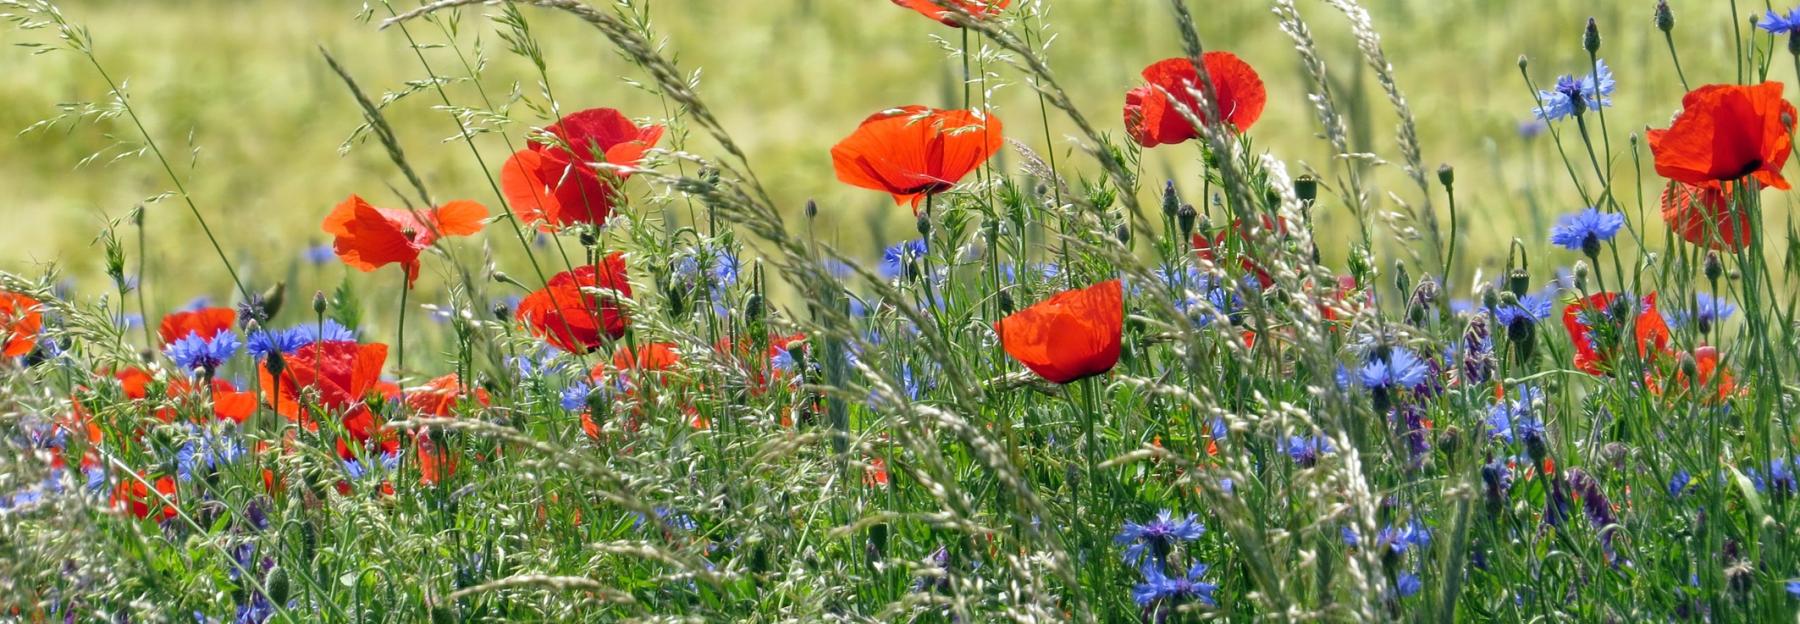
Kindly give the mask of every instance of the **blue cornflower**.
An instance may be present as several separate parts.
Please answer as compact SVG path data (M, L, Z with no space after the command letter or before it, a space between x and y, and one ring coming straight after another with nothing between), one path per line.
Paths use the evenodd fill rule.
M246 350L254 360L263 361L271 352L279 352L283 354L290 354L311 341L307 336L295 330L290 329L285 331L275 330L262 330L249 332L246 346Z
M1533 139L1543 134L1548 128L1547 124L1542 120L1534 117L1518 123L1517 130L1520 137L1527 140Z
M300 346L322 341L328 342L339 341L355 341L356 337L354 332L332 319L326 319L321 322L299 324L289 331L298 335Z
M1141 524L1127 521L1115 539L1115 544L1128 545L1123 555L1125 563L1142 564L1147 549L1159 563L1164 560L1177 542L1198 540L1204 533L1204 527L1198 522L1196 514L1188 514L1184 519L1176 520L1170 510L1161 510L1153 521Z
M1677 306L1665 313L1670 325L1683 326L1692 321L1697 321L1701 329L1715 326L1735 314L1737 307L1725 299L1703 292L1694 292L1695 302L1694 309L1690 310L1685 306Z
M680 513L669 507L657 506L652 511L661 522L668 528L691 532L698 528L697 522L687 515ZM646 517L640 513L635 513L633 529L642 529L646 521Z
M1624 216L1619 213L1602 212L1591 207L1578 212L1563 216L1551 230L1549 239L1551 243L1569 250L1579 251L1591 256L1598 254L1601 242L1611 240L1623 226L1625 222Z
M914 239L890 246L885 249L879 267L879 274L886 279L893 279L914 274L922 268L918 264L927 253L927 245L923 239Z
M1519 399L1511 401L1502 399L1489 409L1488 423L1491 437L1503 439L1509 444L1515 442L1515 435L1527 433L1527 430L1534 430L1541 436L1542 427L1532 416L1535 406L1542 397L1542 391L1535 386L1522 386Z
M771 360L771 364L772 368L784 374L791 373L796 361L788 348L782 347L777 349Z
M1527 320L1541 322L1549 318L1552 311L1553 304L1549 296L1533 293L1518 298L1516 304L1501 304L1494 309L1495 319L1503 327L1511 327L1515 322Z
M1308 468L1315 466L1322 456L1330 454L1335 450L1330 440L1322 436L1291 436L1286 440L1285 451L1296 464Z
M1422 588L1422 581L1418 575L1410 572L1402 572L1397 575L1395 585L1395 590L1399 597L1403 598L1407 598L1417 594Z
M1766 492L1772 490L1778 493L1793 493L1796 489L1796 479L1788 458L1774 458L1769 462L1766 472L1753 469L1749 472L1755 488L1758 492Z
M1399 527L1391 526L1385 527L1378 532L1376 539L1377 546L1387 548L1396 555L1402 555L1411 549L1417 548L1422 549L1429 546L1430 540L1430 530L1415 519Z
M1800 580L1790 580L1785 583L1785 591L1792 597L1800 598Z
M1772 10L1767 10L1766 15L1757 22L1757 27L1775 35L1784 34L1790 34L1800 29L1800 8L1796 8L1783 15Z
M181 368L191 374L194 370L215 371L235 354L240 347L237 335L228 331L222 331L209 338L203 338L197 333L192 333L167 346L165 350L166 355Z
M1539 120L1552 121L1580 114L1588 110L1612 106L1610 95L1615 91L1616 83L1609 68L1602 59L1596 62L1596 71L1578 80L1573 75L1564 75L1558 79L1553 90L1539 90L1540 106L1534 109L1533 113Z
M560 393L560 404L563 409L573 412L585 411L588 407L591 394L594 386L585 381L577 380Z
M1195 599L1208 606L1216 606L1213 596L1217 585L1201 581L1208 568L1207 564L1196 562L1184 576L1172 578L1168 576L1157 566L1147 564L1142 570L1146 580L1133 588L1133 598L1142 607L1149 607L1154 603L1161 601L1178 604Z
M1403 347L1390 348L1387 360L1373 359L1360 368L1360 378L1364 386L1370 389L1414 388L1424 383L1427 373L1427 367L1413 352Z
M308 246L303 253L304 260L315 266L323 265L331 261L335 258L335 253L332 245L322 243Z
M1691 475L1685 470L1677 470L1671 477L1667 487L1667 491L1671 497L1678 497L1682 495L1691 483Z

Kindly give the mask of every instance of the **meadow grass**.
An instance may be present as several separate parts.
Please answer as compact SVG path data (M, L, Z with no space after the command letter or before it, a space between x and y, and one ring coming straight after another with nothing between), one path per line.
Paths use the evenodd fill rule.
M1713 2L1683 6L1667 43L1648 2L1521 9L1488 2L1018 2L992 19L954 10L952 29L886 2L451 2L336 7L326 3L54 4L4 2L20 50L0 123L41 124L8 143L0 178L16 195L0 292L0 406L0 616L25 620L448 621L1643 620L1775 621L1797 612L1792 408L1797 369L1789 198L1750 175L1787 159L1791 145L1731 172L1726 203L1754 224L1743 250L1710 251L1669 234L1645 128L1666 128L1685 91L1670 46L1689 84L1756 83L1800 70L1800 55ZM535 128L602 105L667 129L626 183L614 219L537 233L495 178ZM918 213L834 180L830 149L872 111L913 102L1004 118L1007 144L953 188L934 186ZM1147 63L1230 50L1262 74L1270 102L1252 130L1220 123L1219 75L1177 96L1193 140L1141 150L1121 124L1120 105ZM386 261L365 275L347 230L330 251L327 212L353 192L396 210L382 218L424 249L417 289ZM1620 81L1608 104L1520 131L1560 74L1589 74L1603 57ZM450 237L439 206L456 197L487 204L485 232ZM1123 301L1085 307L1061 292L1116 285ZM217 333L185 333L210 303L231 317ZM1574 235L1548 236L1553 222L1591 206ZM1041 360L1098 367L1062 379Z

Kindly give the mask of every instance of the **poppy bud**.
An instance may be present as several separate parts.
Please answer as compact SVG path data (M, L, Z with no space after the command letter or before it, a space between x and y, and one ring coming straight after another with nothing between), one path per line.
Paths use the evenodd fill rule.
M505 301L494 303L491 312L495 319L503 323L508 322L512 314L512 310Z
M1002 289L997 296L997 301L999 309L1002 315L1011 315L1015 309L1015 305L1013 299L1008 290Z
M1699 374L1696 361L1691 354L1683 353L1678 357L1678 367L1682 374L1688 379L1697 379Z
M1455 172L1453 167L1447 163L1441 165L1438 171L1438 178L1441 184L1447 188L1454 187Z
M1184 203L1179 208L1177 213L1178 225L1184 238L1189 236L1193 233L1197 212L1193 205Z
M1122 245L1129 247L1131 242L1131 232L1128 224L1122 223L1115 228L1115 236Z
M1529 292L1530 284L1530 279L1529 274L1525 269L1513 269L1509 274L1508 279L1508 288L1511 293L1517 296L1524 296Z
M1481 302L1483 307L1491 310L1498 307L1499 301L1499 295L1497 291L1489 285L1483 283L1478 289L1478 298Z
M1166 217L1173 217L1179 210L1181 202L1177 194L1175 185L1172 179L1166 182L1162 200L1162 208L1163 212Z
M1654 23L1659 30L1665 33L1671 32L1675 25L1675 19L1671 9L1668 4L1667 0L1659 0L1655 8L1654 15Z
M1583 49L1587 51L1590 55L1597 53L1601 46L1601 37L1598 29L1596 20L1590 17L1587 21L1583 37Z
M1723 273L1723 266L1720 254L1716 251L1708 251L1703 262L1703 270L1706 277L1709 281L1717 281Z
M286 605L290 589L288 575L283 567L276 565L270 569L264 584L270 603L278 605Z
M1523 71L1527 69L1528 65L1528 58L1524 55L1520 55L1517 62L1519 69Z
M807 219L811 219L816 217L818 213L818 207L816 201L810 199L805 203L804 213Z
M327 299L325 293L321 290L315 292L313 299L312 306L313 311L318 315L322 315L325 311L327 306Z
M922 238L928 239L932 230L932 225L927 215L921 214L916 221L916 230Z
M585 248L593 248L597 243L597 239L593 231L584 230L580 232L578 239L581 245Z
M1318 191L1318 180L1314 177L1310 175L1302 175L1294 181L1294 190L1298 199L1303 202L1311 202L1316 200Z
M763 311L763 299L761 293L753 293L746 299L745 310L745 314L746 318L753 321L761 318Z
M261 308L265 319L272 318L279 314L285 302L286 282L279 280L276 284L262 294Z
M1407 293L1411 291L1411 287L1410 276L1404 264L1397 261L1395 264L1395 273L1394 282L1397 292L1402 293Z
M1588 264L1584 261L1577 261L1574 266L1572 272L1572 276L1573 284L1577 290L1585 291L1587 280L1591 270Z

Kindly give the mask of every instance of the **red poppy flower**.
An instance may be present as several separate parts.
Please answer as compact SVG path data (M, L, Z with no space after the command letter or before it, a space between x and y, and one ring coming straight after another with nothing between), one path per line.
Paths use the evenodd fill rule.
M1149 84L1130 90L1125 97L1124 118L1128 134L1143 147L1180 143L1200 136L1199 131L1181 113L1175 103L1180 103L1197 119L1207 121L1202 108L1192 92L1204 90L1199 75L1190 59L1179 57L1158 61L1143 70L1142 76ZM1259 118L1267 101L1267 94L1262 81L1253 68L1232 53L1217 51L1203 54L1202 61L1213 85L1218 109L1228 123L1245 133Z
M1109 371L1117 362L1120 354L1123 317L1122 293L1120 280L1110 280L1087 288L1063 292L996 322L994 327L1006 352L1037 374L1054 383L1064 384Z
M1782 97L1783 85L1779 82L1766 82L1758 85L1707 85L1686 94L1682 101L1682 110L1669 129L1650 129L1646 134L1658 174L1671 180L1709 187L1751 176L1766 186L1788 190L1789 185L1780 172L1789 155L1792 125L1797 109Z
M463 398L463 389L458 375L452 373L434 379L419 387L408 389L404 397L409 407L424 414L437 417L448 417L454 415L452 410ZM473 395L478 403L483 406L490 405L490 397L486 390L474 387Z
M892 0L896 5L914 10L925 16L951 27L960 27L954 14L931 0ZM984 19L997 15L1010 5L1011 0L950 0L951 3L977 19Z
M1722 183L1717 186L1697 186L1681 182L1672 182L1661 195L1662 215L1668 227L1684 240L1696 245L1726 251L1741 251L1748 243L1751 226L1748 213L1740 210L1732 210L1729 204L1731 183Z
M635 351L622 345L616 349L611 361L612 370L624 375L627 371L644 372L661 372L671 370L681 362L675 343L657 342L640 345ZM604 379L607 372L603 363L596 366L590 375L597 380Z
M378 416L364 404L359 404L345 415L342 424L350 439L339 438L336 445L340 458L353 461L357 456L350 443L370 452L363 455L378 454L384 456L392 456L398 453L400 449L399 441L393 429L386 427Z
M163 318L159 327L159 336L166 344L171 344L190 335L198 335L201 339L210 340L217 335L230 330L237 318L234 310L222 307L208 307L193 310L176 312L167 315Z
M629 177L629 170L609 169L603 178L593 163L602 163L626 168L635 167L647 151L660 140L664 128L655 125L637 126L620 112L609 108L593 108L564 116L561 123L546 127L546 132L557 139L558 146L533 143L512 155L501 169L501 185L508 202L522 221L540 222L540 230L549 231L574 223L604 224L619 197L616 185Z
M1228 230L1221 228L1209 239L1204 231L1194 233L1191 238L1191 244L1197 257L1208 261L1217 262L1219 253L1225 249ZM1255 273L1259 283L1265 289L1273 285L1274 281L1272 275L1262 268L1246 254L1241 254L1240 265L1244 270ZM1289 231L1286 219L1275 220L1265 216L1261 218L1263 229L1275 228L1277 236L1283 238L1287 237ZM1255 232L1244 225L1242 219L1233 219L1232 226L1238 229L1239 240L1248 240Z
M173 502L177 491L175 479L168 476L157 477L154 481L154 489L156 494L152 494L151 487L141 481L128 475L115 489L111 499L114 508L125 510L140 519L149 519L155 511L156 505L162 505L157 521L166 521L177 516L179 512L171 505L162 504L163 499Z
M879 112L865 119L855 131L830 149L838 180L851 185L890 193L898 204L910 202L916 215L919 202L927 196L947 191L996 153L1002 145L1002 124L998 118L965 110L944 110L912 105Z
M148 397L148 385L153 379L152 374L142 368L134 367L128 367L115 373L115 377L119 380L125 396L129 399L144 399Z
M371 272L383 266L397 263L406 268L409 288L416 279L419 271L419 255L441 236L468 236L479 232L488 213L486 208L477 202L458 200L425 210L383 209L375 207L354 193L338 205L323 221L323 231L334 236L334 250L345 264L365 272Z
M7 291L0 291L0 356L13 357L26 355L35 347L42 324L40 302L26 295Z
M315 391L321 407L334 411L345 411L363 405L363 399L378 381L387 353L387 345L379 343L360 345L352 341L319 341L303 346L285 358L285 366L278 384L265 365L261 369L261 385L265 390L267 402L275 406L279 412L290 419L308 423L309 419L303 417L298 401L304 389Z
M769 379L780 380L789 374L783 367L785 362L792 362L790 350L802 347L806 338L805 333L796 333L788 336L774 335L770 336L761 362L753 362L752 351L755 343L748 337L739 338L734 349L729 338L721 338L714 345L714 350L734 362L747 376L752 393L759 394L766 391ZM790 357L784 361L783 355Z
M1620 295L1610 292L1594 294L1568 305L1563 312L1563 323L1576 349L1574 364L1579 370L1596 375L1605 374L1607 365L1613 359L1609 348L1600 344L1593 322L1603 322L1613 329L1622 330L1625 326L1622 320L1612 318L1614 302ZM1670 331L1656 304L1654 292L1644 298L1635 318L1635 341L1640 357L1649 357L1653 354L1666 351Z
M182 376L170 378L167 387L167 396L172 402L195 401L204 402L210 399L212 412L215 418L222 421L227 420L240 424L244 423L256 409L256 398L253 393L240 391L231 382L221 379L212 380L212 393L203 395L193 382ZM164 422L174 422L176 417L175 409L163 408L156 411L155 415Z
M617 339L624 335L629 319L617 298L632 296L623 255L615 252L607 256L599 266L585 265L554 275L544 288L529 294L518 305L517 316L529 331L565 351L585 353L602 345L602 337ZM613 295L592 293L590 289L612 291Z

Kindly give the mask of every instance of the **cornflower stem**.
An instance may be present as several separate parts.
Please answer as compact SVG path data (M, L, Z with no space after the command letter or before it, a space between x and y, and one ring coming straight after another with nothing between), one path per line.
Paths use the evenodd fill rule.
M1607 176L1599 162L1585 120L1585 115L1579 113L1574 115L1579 135L1598 179L1602 185L1601 196L1610 197L1607 187Z
M148 317L149 313L144 292L146 277L146 268L148 252L142 208L140 208L135 222L139 252L139 256L137 260L137 274L138 282L136 290L138 304L142 318L140 324L144 339L145 349L154 349L154 343L149 326ZM122 308L125 303L121 300Z
M1664 38L1668 49L1670 53L1674 68L1685 92L1691 90L1680 62L1678 53L1672 37L1672 32L1664 31Z
M396 362L394 371L400 391L401 403L405 403L405 330L407 314L408 298L411 288L409 282L410 272L404 263L398 266L401 274L401 292L399 306L397 313Z

